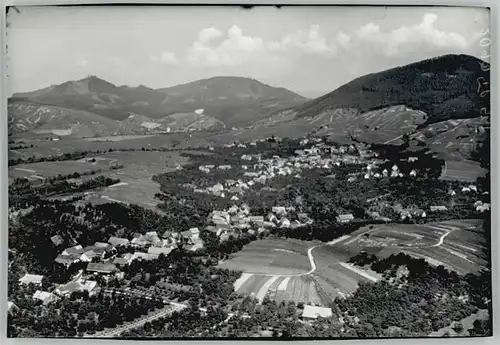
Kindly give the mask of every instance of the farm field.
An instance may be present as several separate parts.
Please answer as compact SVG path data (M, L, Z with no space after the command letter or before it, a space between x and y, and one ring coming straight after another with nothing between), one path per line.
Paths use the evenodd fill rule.
M235 282L235 290L242 295L254 296L261 301L266 296L279 302L292 300L296 302L326 306L337 296L342 297L354 291L360 281L375 281L381 278L374 272L369 272L349 265L345 263L354 253L345 252L345 247L338 243L330 245L323 243L286 239L271 240L267 239L250 243L241 251L233 255L231 259L219 265L220 268L224 268L244 271L242 277ZM309 249L315 263L313 268L307 256ZM335 250L338 245L339 251Z
M254 242L248 245L240 252L235 254L227 261L218 267L244 271L243 275L235 285L235 290L240 294L253 296L261 300L266 296L279 301L292 301L326 306L337 297L344 297L354 292L361 283L375 282L381 279L381 275L368 269L358 267L347 263L348 259L364 250L380 257L386 257L392 254L404 253L427 261L432 265L441 265L460 274L473 273L485 268L487 263L485 251L485 239L478 230L481 224L481 220L456 220L424 224L388 224L363 227L335 243L330 244L286 239L272 240L268 239ZM309 261L307 251L311 254L314 264Z
M478 177L483 177L486 173L486 169L482 168L477 162L469 161L445 161L445 167L444 165L440 179L445 180L458 180L468 182L475 182Z
M131 151L129 152L111 152L98 156L99 157L115 164L119 164L125 167L121 169L107 171L102 174L107 177L116 178L120 179L121 183L116 185L109 186L90 196L89 202L116 202L133 203L154 210L158 202L153 196L159 191L159 185L152 180L153 175L159 174L175 170L177 164L182 165L188 163L188 158L180 156L178 152L169 152Z
M149 136L140 135L136 136L127 136L104 138L97 138L101 140L71 139L62 139L58 141L41 141L35 140L32 142L23 138L26 144L35 144L35 148L13 150L9 150L9 159L28 158L32 156L39 157L43 157L60 155L66 153L90 151L127 150L140 150L143 148L164 148L170 150L207 147L211 145L207 139L214 133L206 132L197 132L192 134L184 133L177 133Z
M243 248L240 252L233 254L229 260L219 265L220 268L239 270L248 273L270 275L289 275L302 274L308 272L311 268L309 260L307 256L307 249L317 243L294 240L277 240L265 239L252 242Z

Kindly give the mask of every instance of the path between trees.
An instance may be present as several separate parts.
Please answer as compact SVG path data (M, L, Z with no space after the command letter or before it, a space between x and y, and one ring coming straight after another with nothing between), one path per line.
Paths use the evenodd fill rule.
M164 308L149 315L146 315L129 323L95 333L96 334L85 336L87 337L106 338L118 336L124 332L130 330L143 326L145 324L154 320L182 310L188 308L188 304L174 302L160 296L166 305ZM106 289L105 293L115 293L129 295L133 295L148 298L152 298L152 296L146 293L134 290L127 290L127 291L115 289ZM223 323L227 321L238 313L229 312L227 319ZM207 313L207 308L199 307L198 310ZM244 318L247 317L243 315Z
M129 330L137 328L142 326L148 322L150 322L154 320L168 315L186 308L186 306L181 306L180 304L174 305L169 304L163 309L151 315L149 315L124 325L119 326L115 328L95 333L93 337L105 338L110 337L115 337Z

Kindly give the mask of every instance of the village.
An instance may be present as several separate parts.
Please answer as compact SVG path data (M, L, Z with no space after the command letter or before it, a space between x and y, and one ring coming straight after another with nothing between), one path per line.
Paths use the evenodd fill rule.
M230 207L222 210L213 210L206 221L206 226L201 229L195 227L180 231L166 231L160 235L156 232L136 233L133 238L109 237L107 243L97 242L90 246L75 245L62 250L54 261L67 267L79 262L87 263L85 270L81 270L70 282L60 285L52 292L37 290L32 297L46 304L77 291L87 291L92 294L98 287L96 275L107 281L114 279L124 279L120 267L131 264L135 260L155 260L161 255L168 255L180 245L186 251L194 252L204 247L203 241L200 237L200 231L209 231L218 237L221 242L244 235L267 235L274 229L294 229L314 224L314 219L292 206L275 206L266 214L254 214L248 204L242 201L249 190L263 187L277 176L289 176L299 179L310 169L318 169L333 170L338 167L350 164L363 167L348 174L347 183L355 183L359 179L367 180L371 179L404 178L404 174L395 163L390 170L378 168L385 162L363 144L336 147L323 143L321 138L300 140L300 145L304 148L294 151L293 155L286 157L275 155L270 158L263 158L261 154L243 154L240 158L240 167L229 165L201 165L197 168L204 173L209 174L214 171L229 171L236 168L243 169L243 174L237 179L226 179L210 186L197 186L194 182L182 185L196 193L211 194L218 197L228 199L234 204ZM400 203L393 207L402 220L416 218L425 218L427 214L448 211L445 205L430 205L427 209L403 207ZM473 184L463 184L460 190L449 189L449 195L466 194L478 194L477 186ZM19 280L20 284L30 284L41 285L43 276L27 273ZM341 224L357 221L352 213L339 213L336 217L336 221ZM477 200L470 206L478 212L489 210L490 204ZM257 146L257 141L246 144L226 144L226 149ZM390 222L394 220L369 211L366 213L375 220ZM57 235L50 238L56 247L64 241ZM409 178L416 178L419 173L417 169L411 169L407 174ZM418 157L410 157L406 160L411 163L417 161Z

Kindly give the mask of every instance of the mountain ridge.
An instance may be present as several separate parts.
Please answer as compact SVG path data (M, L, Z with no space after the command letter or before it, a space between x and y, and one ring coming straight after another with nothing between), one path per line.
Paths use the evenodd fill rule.
M59 106L71 109L89 111L105 117L117 120L124 120L130 112L158 119L180 113L191 113L199 109L204 109L205 114L221 121L228 126L236 126L247 125L266 116L276 110L297 105L308 99L284 88L273 87L251 78L219 76L165 88L153 89L142 84L136 87L124 85L118 86L96 76L88 76L81 79L70 81L29 92L13 94L11 100L31 101L40 104Z
M339 108L357 108L361 113L399 104L405 104L410 107L426 112L431 122L455 118L475 117L482 107L486 106L489 102L489 97L482 98L477 91L477 82L480 77L489 80L489 72L482 70L482 65L489 69L489 63L469 55L461 54L448 54L401 66L399 66L382 71L361 76L318 98L308 101L294 109L300 117L309 117L318 115L323 111Z

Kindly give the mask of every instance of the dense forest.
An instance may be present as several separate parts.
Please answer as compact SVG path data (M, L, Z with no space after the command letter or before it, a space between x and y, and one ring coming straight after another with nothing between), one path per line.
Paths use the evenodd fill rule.
M323 96L308 102L297 108L299 116L315 116L328 109L347 108L356 109L361 113L394 105L404 104L413 109L424 111L428 116L427 123L437 122L449 119L469 118L481 116L483 107L489 109L490 99L489 92L484 93L483 87L478 93L478 82L482 81L480 85L488 85L490 80L489 63L467 55L446 55L360 77Z

